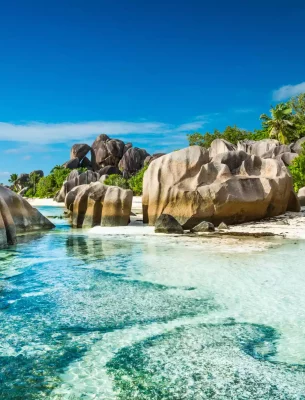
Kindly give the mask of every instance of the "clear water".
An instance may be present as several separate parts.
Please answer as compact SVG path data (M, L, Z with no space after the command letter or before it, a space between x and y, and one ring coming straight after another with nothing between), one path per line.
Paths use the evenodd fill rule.
M88 236L85 231L71 231L65 220L53 219L57 226L55 230L42 235L28 237L16 247L0 251L0 399L178 399L198 400L203 399L305 399L305 285L304 242L286 242L279 247L277 242L269 250L249 253L222 251L204 242L190 243L179 238L151 237L141 238ZM62 214L62 208L40 207L46 216Z

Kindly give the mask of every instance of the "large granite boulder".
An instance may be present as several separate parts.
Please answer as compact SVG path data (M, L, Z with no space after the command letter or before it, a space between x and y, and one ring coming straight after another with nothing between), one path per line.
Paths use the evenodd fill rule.
M305 206L305 187L304 187L300 189L299 189L298 193L298 197L300 204L302 207Z
M95 183L85 184L74 188L66 195L65 204L67 208L71 213L73 227L78 228L87 227L87 228L99 225L106 226L125 226L129 224L133 196L132 191L119 188L119 187L105 185L99 182L93 182Z
M148 168L144 175L143 190L143 221L153 225L161 214L170 214L186 229L190 229L203 221L212 222L216 225L222 222L229 224L239 223L256 220L281 214L287 211L293 189L291 176L283 163L275 159L265 159L247 154L243 151L231 151L217 155L211 160L209 151L198 146L192 146L185 149L168 154L154 161Z
M80 162L78 158L73 158L66 162L62 165L64 168L71 169L75 169L79 167L80 166Z
M92 149L94 153L96 166L99 169L106 166L118 166L119 162L123 156L125 148L125 144L123 141L116 139L110 139L107 135L103 134L98 136L92 145Z
M78 158L80 162L81 161L82 161L87 154L88 154L91 149L91 148L89 145L85 144L74 144L71 149L70 155L70 159Z
M0 249L16 243L18 234L27 232L51 229L55 226L37 210L31 206L28 202L19 195L7 188L0 186Z
M120 170L127 173L127 175L131 175L143 168L145 159L150 155L146 152L146 150L135 147L132 147L127 150L123 156L119 164L119 166Z

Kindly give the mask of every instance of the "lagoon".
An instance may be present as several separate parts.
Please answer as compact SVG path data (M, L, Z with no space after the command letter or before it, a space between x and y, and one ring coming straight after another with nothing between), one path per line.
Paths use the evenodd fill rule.
M175 237L114 235L101 237L84 230L71 230L65 219L52 218L57 228L45 234L30 236L19 245L0 252L0 399L7 399L164 399L286 399L305 399L305 271L303 259L305 241L269 239L267 248L260 248L259 242L239 242L240 251L230 250L230 246L218 247L202 240L190 241ZM63 211L61 207L38 207L45 216L59 216Z

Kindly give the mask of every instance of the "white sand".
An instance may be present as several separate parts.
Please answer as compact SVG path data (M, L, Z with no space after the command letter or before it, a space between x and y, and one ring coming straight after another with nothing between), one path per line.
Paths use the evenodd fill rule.
M26 199L33 207L42 206L56 206L63 207L66 205L63 203L59 203L55 201L51 198L45 198L41 199L37 198L26 198Z
M301 213L295 213L289 212L283 215L271 219L258 222L253 222L232 226L230 226L230 232L244 232L248 233L267 232L273 233L288 239L305 239L305 207ZM88 230L88 234L93 235L111 235L134 236L145 236L149 235L158 236L163 236L154 232L154 227L149 226L142 224L142 200L141 196L133 196L132 212L137 215L131 217L131 222L128 226L122 227L103 227L99 226ZM235 243L240 243L241 240L245 241L244 238L225 236L220 237L212 234L204 234L199 236L203 241L213 241L214 244L221 243L221 246L228 245ZM51 199L27 199L32 206L55 206L64 207L64 203L58 203ZM262 249L269 246L270 241L267 236L257 239L247 239L255 242L256 248L260 242ZM185 235L182 239L190 241L198 240L198 237L189 237ZM174 237L178 235L171 235Z

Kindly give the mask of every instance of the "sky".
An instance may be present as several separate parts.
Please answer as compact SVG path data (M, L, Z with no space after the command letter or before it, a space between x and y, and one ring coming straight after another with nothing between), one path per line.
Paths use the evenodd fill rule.
M75 143L92 143L97 134L104 133L146 149L151 153L161 151L167 152L187 145L186 134L198 131L203 133L235 124L242 128L251 130L260 127L259 114L268 112L270 106L305 91L305 1L220 0L212 2L192 0L175 1L159 0L51 0L16 0L0 1L0 182L6 183L9 175L41 169L47 174L52 167L68 160L71 145Z

